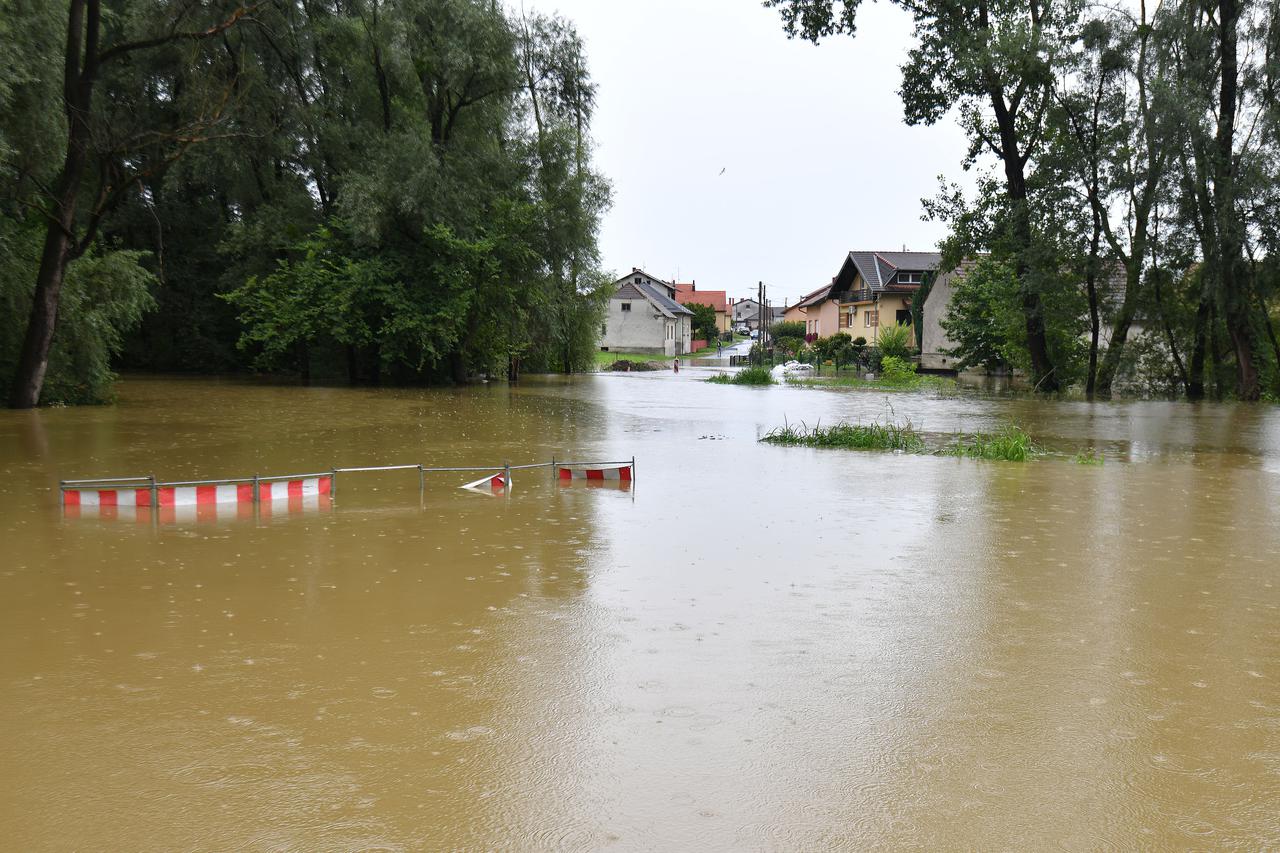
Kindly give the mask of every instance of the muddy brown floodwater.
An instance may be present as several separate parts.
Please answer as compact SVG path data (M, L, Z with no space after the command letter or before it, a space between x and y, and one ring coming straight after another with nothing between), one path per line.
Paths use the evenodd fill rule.
M707 385L695 369L672 374L601 375L452 390L309 389L202 380L128 378L114 407L0 413L0 846L7 850L623 850L1280 848L1280 411L1262 406L1046 402ZM335 504L266 516L147 523L61 514L59 478L155 474L176 479L301 472L390 462L454 465L544 461L552 457L638 458L634 488L561 486L545 471L519 473L507 498L460 491L463 475L430 475L421 498L415 473L341 475ZM927 430L981 429L1014 417L1057 456L1025 464L762 446L757 435L782 421L883 417L888 407ZM1104 466L1075 464L1069 457L1090 448L1106 455Z

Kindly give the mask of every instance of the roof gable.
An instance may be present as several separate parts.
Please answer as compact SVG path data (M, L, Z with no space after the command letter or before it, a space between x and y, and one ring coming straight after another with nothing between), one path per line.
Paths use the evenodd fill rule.
M849 251L836 279L837 289L842 292L852 289L857 275L861 276L868 290L881 291L894 284L895 276L900 272L927 272L936 270L941 262L941 254L936 252L882 251Z

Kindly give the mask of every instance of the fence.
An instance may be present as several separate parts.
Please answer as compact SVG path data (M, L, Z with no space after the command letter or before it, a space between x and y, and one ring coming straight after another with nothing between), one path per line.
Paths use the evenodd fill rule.
M632 481L636 463L633 456L628 462L561 462L554 459L548 462L517 465L435 467L413 464L335 468L319 473L162 482L154 476L63 480L59 484L63 508L70 515L78 515L85 509L117 516L136 517L185 508L248 507L268 507L282 501L297 502L311 499L330 501L336 498L338 474L398 471L417 471L420 493L425 491L427 474L446 473L483 472L487 475L462 487L474 489L488 487L495 492L511 492L513 471L548 468L561 479L582 479Z

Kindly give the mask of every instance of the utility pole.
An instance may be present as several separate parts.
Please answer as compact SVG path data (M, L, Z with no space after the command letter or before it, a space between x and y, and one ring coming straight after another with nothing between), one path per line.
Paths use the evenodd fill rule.
M764 286L762 281L759 281L757 299L758 306L757 310L758 328L758 333L757 342L759 357L759 364L763 366L764 360L764 337L765 333L763 317L764 317Z

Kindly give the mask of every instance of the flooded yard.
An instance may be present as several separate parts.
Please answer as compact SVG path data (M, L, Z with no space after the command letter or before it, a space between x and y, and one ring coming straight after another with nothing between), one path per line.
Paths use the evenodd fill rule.
M115 407L0 413L0 835L13 850L868 849L1277 848L1280 833L1280 411L1262 406L1059 402L786 387L711 386L697 368L672 373L597 375L445 390L295 388L210 380L127 378ZM62 515L58 479L155 474L168 480L280 474L377 464L479 465L637 457L633 486L556 481L548 470L516 471L510 495L463 492L461 475L396 472L341 475L335 501L284 513L166 521ZM1016 419L1050 454L1027 464L763 445L757 437L784 422L907 417L923 431L979 430ZM1102 466L1072 461L1090 451L1106 457Z

